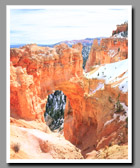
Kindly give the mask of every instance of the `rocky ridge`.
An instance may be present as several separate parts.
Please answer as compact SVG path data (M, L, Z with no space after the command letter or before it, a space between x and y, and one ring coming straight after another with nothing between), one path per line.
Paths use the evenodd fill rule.
M87 62L86 61L85 71L88 72L92 70L92 66L97 65L99 65L109 63L117 62L121 60L127 59L128 57L128 42L127 38L106 38L101 40L100 44L99 46L97 40L94 40L93 44L91 48L89 56Z
M113 35L118 34L122 32L127 32L128 30L128 22L127 21L123 23L123 24L115 26L117 27L115 31L114 29L112 32L112 36L115 36Z

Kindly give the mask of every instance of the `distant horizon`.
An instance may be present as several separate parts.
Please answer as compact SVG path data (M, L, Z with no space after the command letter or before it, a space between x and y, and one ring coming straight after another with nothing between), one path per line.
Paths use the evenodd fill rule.
M127 6L88 6L46 6L42 7L36 6L37 7L24 6L19 8L17 7L10 8L10 45L29 44L34 43L44 45L50 45L64 41L79 40L87 38L108 37L112 36L112 31L116 29L116 25L121 24L128 20L128 10Z
M41 46L41 45L44 46L50 46L59 44L64 42L65 44L65 42L76 41L84 40L88 39L92 39L95 40L93 39L104 38L109 38L107 37L98 37L92 38L88 37L84 39L80 39L74 40L76 39L71 40L67 40L56 42L58 43L48 44L34 43L30 43L18 44L20 43L16 44L10 44L10 46L22 46L26 45L35 44Z

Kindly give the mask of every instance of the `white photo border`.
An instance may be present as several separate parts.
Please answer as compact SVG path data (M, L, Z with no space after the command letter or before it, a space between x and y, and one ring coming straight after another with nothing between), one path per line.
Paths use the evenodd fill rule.
M62 5L61 6L65 7L72 8L79 6L79 7L84 6L85 6L89 8L93 8L93 6L100 9L103 8L111 7L116 8L124 8L128 9L128 69L129 67L128 74L128 105L128 155L128 159L10 159L10 10L13 9L44 9L50 7L59 8L60 6L61 5L8 5L6 7L6 82L6 110L6 158L6 162L9 163L132 163L132 5L69 5Z

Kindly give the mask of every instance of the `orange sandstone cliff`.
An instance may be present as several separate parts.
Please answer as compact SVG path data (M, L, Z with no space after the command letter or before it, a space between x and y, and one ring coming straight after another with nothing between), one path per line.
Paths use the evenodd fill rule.
M127 38L105 38L100 41L100 45L98 45L98 41L95 39L91 48L89 56L87 62L86 61L85 71L88 72L91 70L92 70L92 66L97 65L109 63L111 63L126 59L128 58L128 42Z
M52 93L55 90L65 86L64 92L69 91L70 83L69 79L76 76L82 76L83 72L82 68L78 68L82 66L82 56L81 52L82 48L81 44L77 45L78 49L70 48L64 44L59 45L54 48L47 48L39 47L35 45L28 45L20 49L11 49L10 57L11 61L11 66L10 70L11 72L10 77L11 81L10 85L11 97L11 116L16 116L28 120L36 120L45 121L43 116L47 99L48 94ZM78 92L78 90L73 89L73 92Z

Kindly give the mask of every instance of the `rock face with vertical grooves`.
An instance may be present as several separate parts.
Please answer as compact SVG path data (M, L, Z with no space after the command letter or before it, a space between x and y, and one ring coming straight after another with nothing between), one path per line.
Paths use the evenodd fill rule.
M85 70L87 72L91 71L93 66L98 65L109 63L111 63L126 59L128 58L128 42L127 38L115 38L111 37L113 38L107 38L103 39L100 41L100 45L98 45L98 41L96 40L94 40L93 45L92 45L88 59L86 63Z

